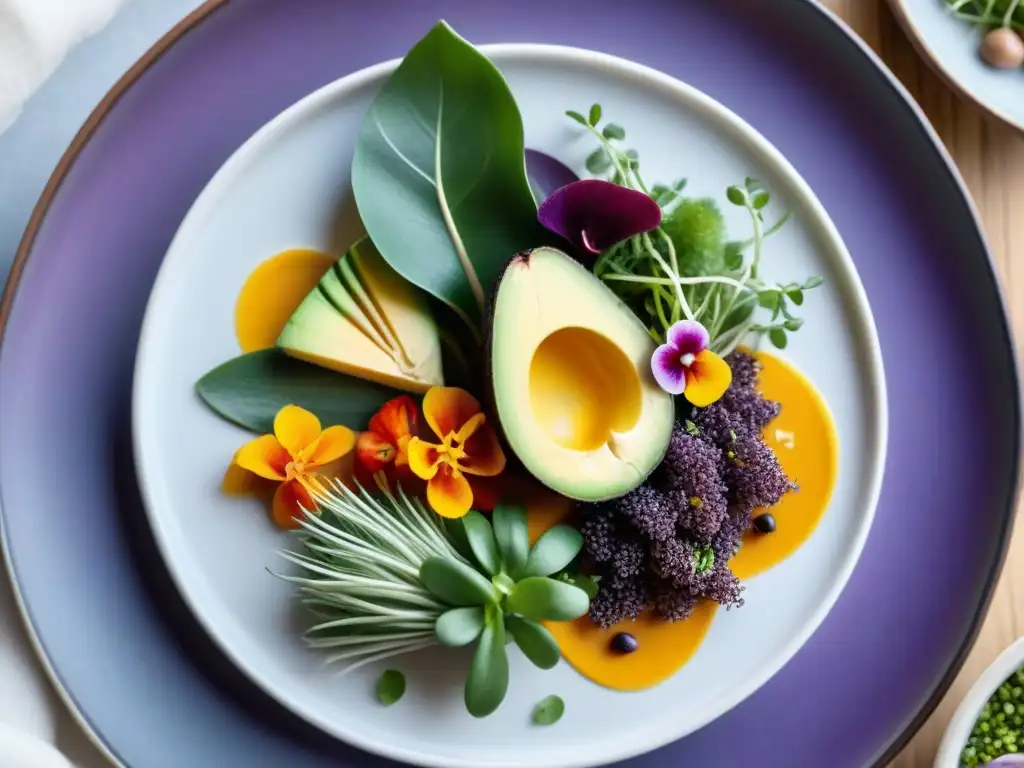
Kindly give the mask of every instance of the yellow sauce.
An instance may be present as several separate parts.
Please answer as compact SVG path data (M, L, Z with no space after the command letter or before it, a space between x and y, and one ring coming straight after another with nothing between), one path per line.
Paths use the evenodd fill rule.
M769 535L749 533L730 565L741 580L749 579L786 559L811 535L827 508L837 473L837 439L833 422L824 401L807 379L789 364L770 354L757 354L763 365L759 386L765 397L782 403L782 413L765 429L764 439L775 452L788 476L799 486L799 492L787 494L771 511L776 520L776 531ZM548 623L565 657L582 675L601 685L618 690L638 690L658 684L679 670L696 652L716 614L717 604L703 600L687 620L667 623L646 615L605 630L598 627L585 617L572 623ZM335 258L317 251L297 248L277 254L256 268L244 285L236 305L235 320L238 342L245 352L273 346L289 316L331 265ZM530 482L522 487L523 500L528 505L531 540L571 515L575 503ZM631 633L638 640L638 650L624 656L610 651L610 639L621 630Z
M244 353L274 346L286 322L301 302L316 285L335 259L329 255L312 249L290 249L282 252L261 263L250 275L242 288L235 307L235 328L238 342Z

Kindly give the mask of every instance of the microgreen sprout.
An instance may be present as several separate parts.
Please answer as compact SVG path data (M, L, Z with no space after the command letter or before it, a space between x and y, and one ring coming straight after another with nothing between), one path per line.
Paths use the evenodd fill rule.
M760 182L751 178L726 190L726 198L732 205L745 209L751 219L752 235L748 240L727 243L721 248L724 267L711 274L687 275L682 263L685 257L665 228L665 219L685 201L681 194L687 180L649 186L641 174L638 152L621 146L627 132L617 123L602 123L603 109L596 103L586 113L569 110L566 115L587 129L600 145L586 159L587 170L596 176L604 176L612 182L651 196L663 210L662 226L627 239L603 251L592 268L595 274L611 286L639 315L648 317L650 335L659 343L665 342L668 329L681 320L697 321L709 331L711 351L725 357L750 335L766 336L779 349L788 344L788 334L796 331L804 324L792 309L803 304L804 292L822 284L822 278L813 277L801 283L778 284L767 282L760 276L765 240L782 228L789 216L788 212L768 226L764 215L772 197ZM768 322L759 322L754 315L759 307L771 313Z
M960 18L971 23L990 28L1003 27L1008 27L1024 31L1024 4L1019 0L946 0L950 10Z

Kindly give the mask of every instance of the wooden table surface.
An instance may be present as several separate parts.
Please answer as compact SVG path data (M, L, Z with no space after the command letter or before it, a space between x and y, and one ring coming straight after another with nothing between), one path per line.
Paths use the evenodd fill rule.
M1024 136L984 115L973 106L952 92L916 53L896 21L885 0L819 0L824 5L838 13L884 60L923 108L960 169L981 214L1003 284L1017 339L1024 339L1024 264L1017 263L1024 259L1024 222L1015 225L1014 211L1024 211ZM891 768L926 768L931 766L943 730L964 693L987 665L1011 642L1024 633L1024 525L1018 525L991 608L972 652L945 699L901 755L892 763Z

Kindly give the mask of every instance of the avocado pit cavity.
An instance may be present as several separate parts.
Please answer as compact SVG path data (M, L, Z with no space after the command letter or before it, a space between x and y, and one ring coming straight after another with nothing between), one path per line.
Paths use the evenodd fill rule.
M612 433L629 432L639 420L642 403L641 387L636 369L622 351L604 336L585 328L570 327L558 330L548 336L538 345L531 362L529 380L531 405L538 422L553 441L570 450L590 452L611 441Z

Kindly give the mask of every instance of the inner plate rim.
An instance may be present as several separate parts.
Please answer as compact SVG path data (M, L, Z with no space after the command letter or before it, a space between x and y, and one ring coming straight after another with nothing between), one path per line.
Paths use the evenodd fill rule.
M602 744L601 754L578 750L580 756L561 763L566 768L580 768L631 758L685 737L731 710L762 687L798 652L826 617L847 584L866 543L880 495L887 451L887 400L880 344L867 296L854 263L836 227L809 185L777 148L737 114L698 89L657 70L617 56L570 46L528 43L502 43L477 46L481 52L501 63L513 61L560 63L605 70L636 79L638 86L661 89L672 99L691 108L709 122L727 125L735 134L731 139L748 147L784 178L809 214L808 226L828 244L828 261L842 277L841 291L849 304L847 315L853 324L856 342L866 364L865 389L874 403L874 418L865 430L871 449L864 503L852 542L834 573L830 590L783 649L743 686L710 702L702 716L678 729L643 732L644 739L621 740L613 750ZM230 187L273 138L322 107L388 75L402 60L397 57L345 75L298 100L262 126L221 165L187 212L163 258L147 303L137 349L132 398L132 447L144 510L166 568L184 602L209 637L240 671L281 705L331 735L368 752L409 763L440 768L479 768L466 758L429 754L366 739L356 730L329 719L274 685L221 635L207 608L196 602L180 560L172 555L165 519L155 509L167 509L169 502L150 480L160 472L145 449L151 416L139 394L152 385L153 360L159 353L154 328L158 308L163 308L162 290L177 267L175 255L188 244ZM528 768L531 762L504 756L488 765Z

